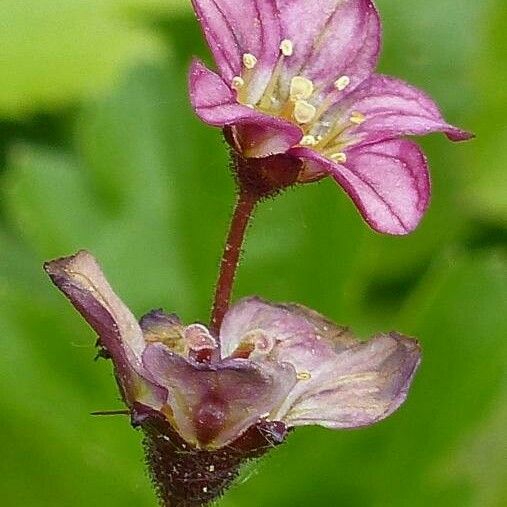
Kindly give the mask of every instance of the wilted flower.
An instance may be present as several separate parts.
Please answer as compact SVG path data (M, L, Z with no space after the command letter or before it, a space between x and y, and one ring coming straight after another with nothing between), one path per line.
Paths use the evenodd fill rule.
M98 333L100 346L112 360L122 396L130 411L134 425L142 427L147 435L147 447L154 476L166 499L171 498L175 506L181 499L201 501L213 498L234 478L237 468L243 459L261 454L269 447L283 441L287 429L297 426L315 424L335 429L368 426L387 417L403 403L421 357L417 341L394 333L379 335L367 342L360 342L345 328L337 326L319 314L299 305L276 305L254 297L241 300L228 311L222 324L219 336L213 336L203 324L183 325L175 315L168 315L159 310L148 313L139 323L111 288L94 258L83 250L76 255L47 263L45 267L52 280Z
M406 135L422 135L441 130L454 142L469 139L472 135L446 123L434 102L423 92L397 79L375 73L381 42L380 19L371 0L192 0L220 73L213 73L197 60L192 65L189 84L192 103L197 114L207 123L224 129L225 136L236 152L237 164L263 173L281 171L285 179L279 185L313 181L330 175L345 189L371 227L378 231L391 234L407 234L418 225L428 205L430 193L430 183L426 159L417 145L400 137Z

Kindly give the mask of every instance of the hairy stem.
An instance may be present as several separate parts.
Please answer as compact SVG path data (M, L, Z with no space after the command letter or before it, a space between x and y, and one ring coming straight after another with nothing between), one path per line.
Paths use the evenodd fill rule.
M244 240L246 231L254 210L259 198L255 193L244 190L240 190L234 210L220 266L218 281L216 287L211 318L211 329L214 334L218 336L221 324L225 314L229 306L234 282Z

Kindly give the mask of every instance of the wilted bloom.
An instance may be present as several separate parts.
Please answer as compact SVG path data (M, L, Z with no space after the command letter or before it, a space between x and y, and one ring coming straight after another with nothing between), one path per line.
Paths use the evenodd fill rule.
M423 92L395 78L375 73L381 42L380 19L371 0L193 0L193 4L218 67L218 75L196 60L192 66L189 85L192 103L197 114L207 123L224 129L226 138L236 151L240 165L250 165L252 170L261 166L264 173L281 167L286 179L282 184L313 181L330 175L345 189L373 230L391 234L407 234L418 225L428 205L430 194L430 183L426 158L417 145L400 137L442 131L454 142L469 139L472 135L446 123L434 102Z
M213 336L203 324L183 325L177 317L158 310L148 313L139 323L110 287L94 258L84 251L74 256L46 263L46 269L53 281L98 333L101 346L113 362L118 383L135 425L143 428L147 435L147 446L154 475L164 495L178 505L178 498L204 500L212 498L231 481L242 459L261 454L266 448L281 442L291 427L313 424L335 429L368 426L387 417L403 403L420 359L420 351L416 341L394 333L379 335L366 342L360 342L345 328L337 326L319 314L299 305L276 305L254 297L241 300L226 313L218 336Z

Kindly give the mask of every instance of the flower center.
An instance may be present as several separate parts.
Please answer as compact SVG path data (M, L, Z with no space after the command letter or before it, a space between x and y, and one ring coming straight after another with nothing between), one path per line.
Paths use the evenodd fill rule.
M300 142L301 146L310 147L330 159L338 163L345 163L347 159L344 149L355 143L349 131L362 124L367 118L360 111L354 111L346 116L342 114L328 114L352 82L347 74L337 78L331 91L327 92L323 89L316 87L313 81L302 75L294 75L288 82L284 70L285 59L292 57L295 51L293 42L286 38L280 44L280 55L269 80L260 99L255 103L249 103L249 85L258 62L256 56L250 53L243 54L243 74L233 78L231 86L237 93L237 99L239 103L258 110L266 114L282 118L298 125L303 130L303 136Z

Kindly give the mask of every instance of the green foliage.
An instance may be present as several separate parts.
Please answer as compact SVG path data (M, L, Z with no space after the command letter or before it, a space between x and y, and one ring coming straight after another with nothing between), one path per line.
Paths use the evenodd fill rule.
M31 120L0 122L6 163L0 167L0 408L2 415L0 476L3 505L27 507L157 505L144 469L139 437L122 417L92 418L91 411L121 408L108 363L94 360L94 335L43 275L42 261L87 247L99 258L111 282L137 315L161 305L188 321L205 321L234 191L219 133L201 124L188 107L186 73L191 54L206 55L196 21L188 14L176 14L176 3L147 0L75 2L71 0L4 1L0 15L0 60L8 72L0 90L0 113L6 118L18 113L39 112ZM398 414L374 428L352 432L334 432L311 428L296 431L285 446L249 469L248 478L218 503L226 507L273 506L410 507L499 507L507 504L506 430L507 294L505 227L505 88L499 84L504 62L506 12L502 2L412 1L379 3L386 25L386 49L381 69L413 81L433 93L450 119L480 133L476 142L456 147L436 136L424 141L434 176L434 203L420 230L406 238L384 238L369 232L348 200L331 181L296 189L262 205L251 229L236 291L237 297L256 293L274 300L295 300L320 310L364 336L379 330L396 329L420 337L425 357L409 401ZM171 59L151 58L167 53L171 46ZM71 110L53 109L60 104L71 104ZM76 36L77 25L89 27Z

